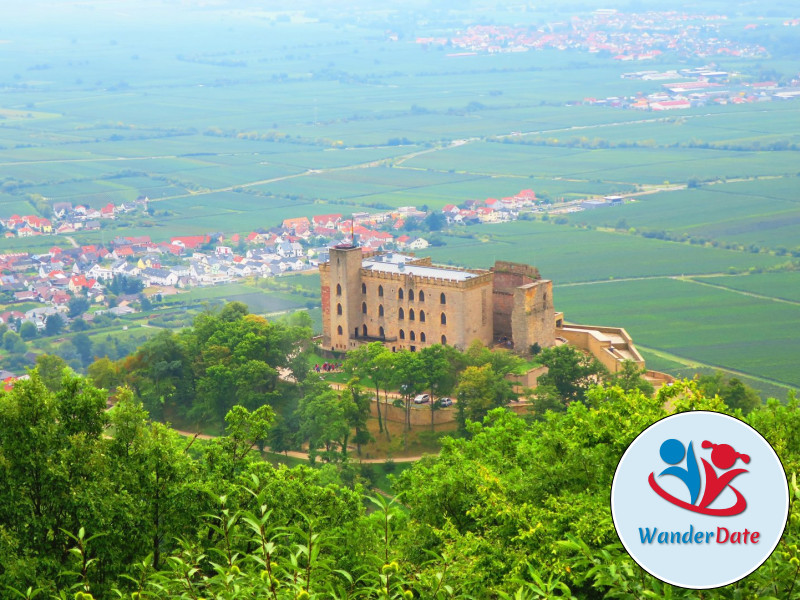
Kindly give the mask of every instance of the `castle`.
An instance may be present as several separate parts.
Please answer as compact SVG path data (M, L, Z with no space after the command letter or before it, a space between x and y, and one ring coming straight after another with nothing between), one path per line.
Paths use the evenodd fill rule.
M323 320L323 348L343 352L370 341L380 341L393 350L406 349L414 351L433 344L449 344L464 350L476 339L488 346L500 344L525 354L535 343L544 348L556 344L556 330L563 325L562 315L554 311L551 281L542 279L537 269L528 265L498 261L491 270L465 269L433 265L430 259L396 253L366 254L357 246L341 245L330 249L330 261L320 265Z

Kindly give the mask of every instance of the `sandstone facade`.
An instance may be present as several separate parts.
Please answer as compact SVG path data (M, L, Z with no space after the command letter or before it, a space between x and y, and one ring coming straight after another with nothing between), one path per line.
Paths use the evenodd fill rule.
M519 352L527 352L534 343L547 348L555 343L556 315L553 306L551 281L543 280L533 266L499 261L492 270L463 269L433 265L430 259L395 253L364 255L360 247L344 245L330 249L330 261L320 265L323 320L323 348L344 351L369 341L380 341L393 350L405 349L416 350L432 344L448 344L464 349L477 339L487 346L497 343L513 347Z

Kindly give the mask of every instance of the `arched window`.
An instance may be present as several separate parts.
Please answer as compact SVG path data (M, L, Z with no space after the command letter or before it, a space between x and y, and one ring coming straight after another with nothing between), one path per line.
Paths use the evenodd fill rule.
M367 312L367 306L365 302L362 302L362 314L366 314Z
M420 291L419 290L418 297L419 302L424 302L425 298L425 296L424 291Z
M442 305L446 304L446 297L444 293L441 293L440 296L440 304L442 304Z
M383 326L379 327L379 336L381 339L385 339L385 331L383 327L381 327Z
M440 317L441 323L442 325L446 325L446 321L447 322L445 313L441 313L441 319Z
M416 338L415 333L414 331L410 331L410 339L411 341L415 341Z
M378 290L378 296L383 298L384 292L382 285L379 285Z
M342 291L341 284L338 284L337 282L336 289L336 294L337 296L341 296Z
M403 320L404 318L404 312L403 308L400 308L398 312L398 316L399 320Z
M415 316L414 309L410 309L409 312L409 320L415 320Z
M344 334L343 333L343 329L341 325L337 327L337 333L340 335Z
M420 310L419 317L420 322L425 322L426 318L425 319L425 314L424 310Z
M442 335L441 338L441 343L442 345L446 345L447 343L447 339L445 335Z
M401 300L405 299L404 298L404 293L402 288L401 287L398 291L398 298Z
M399 332L399 336L401 340L404 340L405 338L405 333L403 329L400 329Z
M361 286L362 294L366 294L367 290L366 288L366 284L364 283L363 282Z
M365 338L368 334L368 332L366 324L365 323L362 327L362 333Z
M337 303L337 315L342 315L343 313L342 309L342 305L339 303Z
M420 335L420 341L422 342L426 342L426 334L423 332L421 332Z
M414 299L414 291L415 290L411 289L408 294L409 298L409 301L413 301Z
M379 305L379 309L378 313L379 317L383 317L384 315L384 310L383 305Z

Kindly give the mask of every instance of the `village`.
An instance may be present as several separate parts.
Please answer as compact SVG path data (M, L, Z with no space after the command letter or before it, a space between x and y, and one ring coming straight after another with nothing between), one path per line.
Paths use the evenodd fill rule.
M760 45L728 40L719 37L719 27L727 22L727 16L678 13L674 11L626 13L611 9L600 9L585 17L574 16L567 20L536 26L475 25L449 36L416 38L416 43L425 46L438 46L462 50L456 56L472 53L510 53L549 49L582 51L590 53L603 53L619 60L647 60L655 58L666 52L671 52L680 57L767 57L767 50ZM759 25L748 23L747 28L754 29Z
M800 97L800 79L796 78L785 84L774 81L745 82L741 74L719 70L714 64L703 67L664 71L647 70L625 73L620 76L624 79L641 81L645 83L660 82L660 89L648 94L640 92L633 96L598 98L585 98L582 104L647 111L663 111L695 108L712 105L743 104L790 100Z
M54 245L45 253L16 252L0 255L0 303L5 309L0 314L0 322L10 330L18 332L25 322L31 322L39 333L46 331L48 319L54 315L68 324L71 301L80 297L98 309L81 317L90 320L96 314L127 315L143 310L142 296L169 295L190 287L222 285L249 278L269 278L292 272L315 271L320 263L328 260L330 246L356 239L365 252L389 250L414 251L424 250L431 244L426 238L404 232L409 229L416 233L427 218L439 223L427 229L440 229L443 225L466 226L482 223L501 223L517 220L522 212L543 211L534 190L526 189L510 197L466 201L460 206L449 204L440 211L424 211L412 206L377 213L357 212L347 218L339 213L285 219L280 225L267 229L257 229L245 235L216 233L173 237L166 241L155 242L148 236L116 236L108 244L76 245ZM111 231L113 219L122 219L127 212L147 207L148 198L141 198L135 205L111 206L98 210L60 203L54 206L52 220L29 215L0 218L7 237L48 235L53 237L94 227L94 219L107 219ZM620 197L588 201L574 209L594 208L620 202ZM30 306L31 302L42 305L22 311L15 309L15 305Z

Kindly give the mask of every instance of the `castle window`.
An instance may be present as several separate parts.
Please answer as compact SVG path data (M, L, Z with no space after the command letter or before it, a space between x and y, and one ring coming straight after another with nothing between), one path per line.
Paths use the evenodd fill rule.
M382 285L379 285L378 290L378 296L383 298L384 292Z
M399 332L399 336L401 340L404 340L405 338L405 333L403 329L400 329Z
M414 293L413 289L410 289L408 294L410 302L414 300Z
M342 315L343 313L342 309L342 305L339 303L337 303L337 315Z
M338 325L337 332L340 336L341 335L343 334L343 329L341 325L339 327Z
M424 310L420 310L419 317L420 322L425 322L425 314Z
M409 312L409 320L415 320L415 316L414 309L410 309Z
M398 291L398 298L401 300L405 299L404 298L404 293L402 288L401 287Z
M444 293L441 293L440 296L440 304L442 304L442 305L446 304L446 297Z
M404 312L403 308L400 308L398 312L398 316L399 320L403 320L404 318Z
M379 317L383 317L384 315L384 310L383 305L379 305L379 308L378 313Z
M441 313L441 317L440 320L442 325L446 325L446 321L447 322L445 313Z
M411 341L415 341L416 338L415 333L414 331L410 331L410 339Z
M442 335L441 338L441 343L442 345L446 345L447 343L447 339L445 335Z
M426 334L423 332L421 332L420 335L420 341L422 342L426 342Z
M363 282L361 286L362 294L366 294L367 290L366 288L366 284L364 283Z
M362 314L366 314L367 312L367 306L365 302L362 302Z
M365 323L362 327L362 333L364 337L367 337L368 333L367 327Z
M379 336L381 339L385 339L385 331L383 327L381 327L383 326L379 327Z
M419 290L418 297L419 302L424 302L425 298L424 292Z
M342 291L341 284L338 284L337 282L336 289L336 294L337 296L341 296Z

